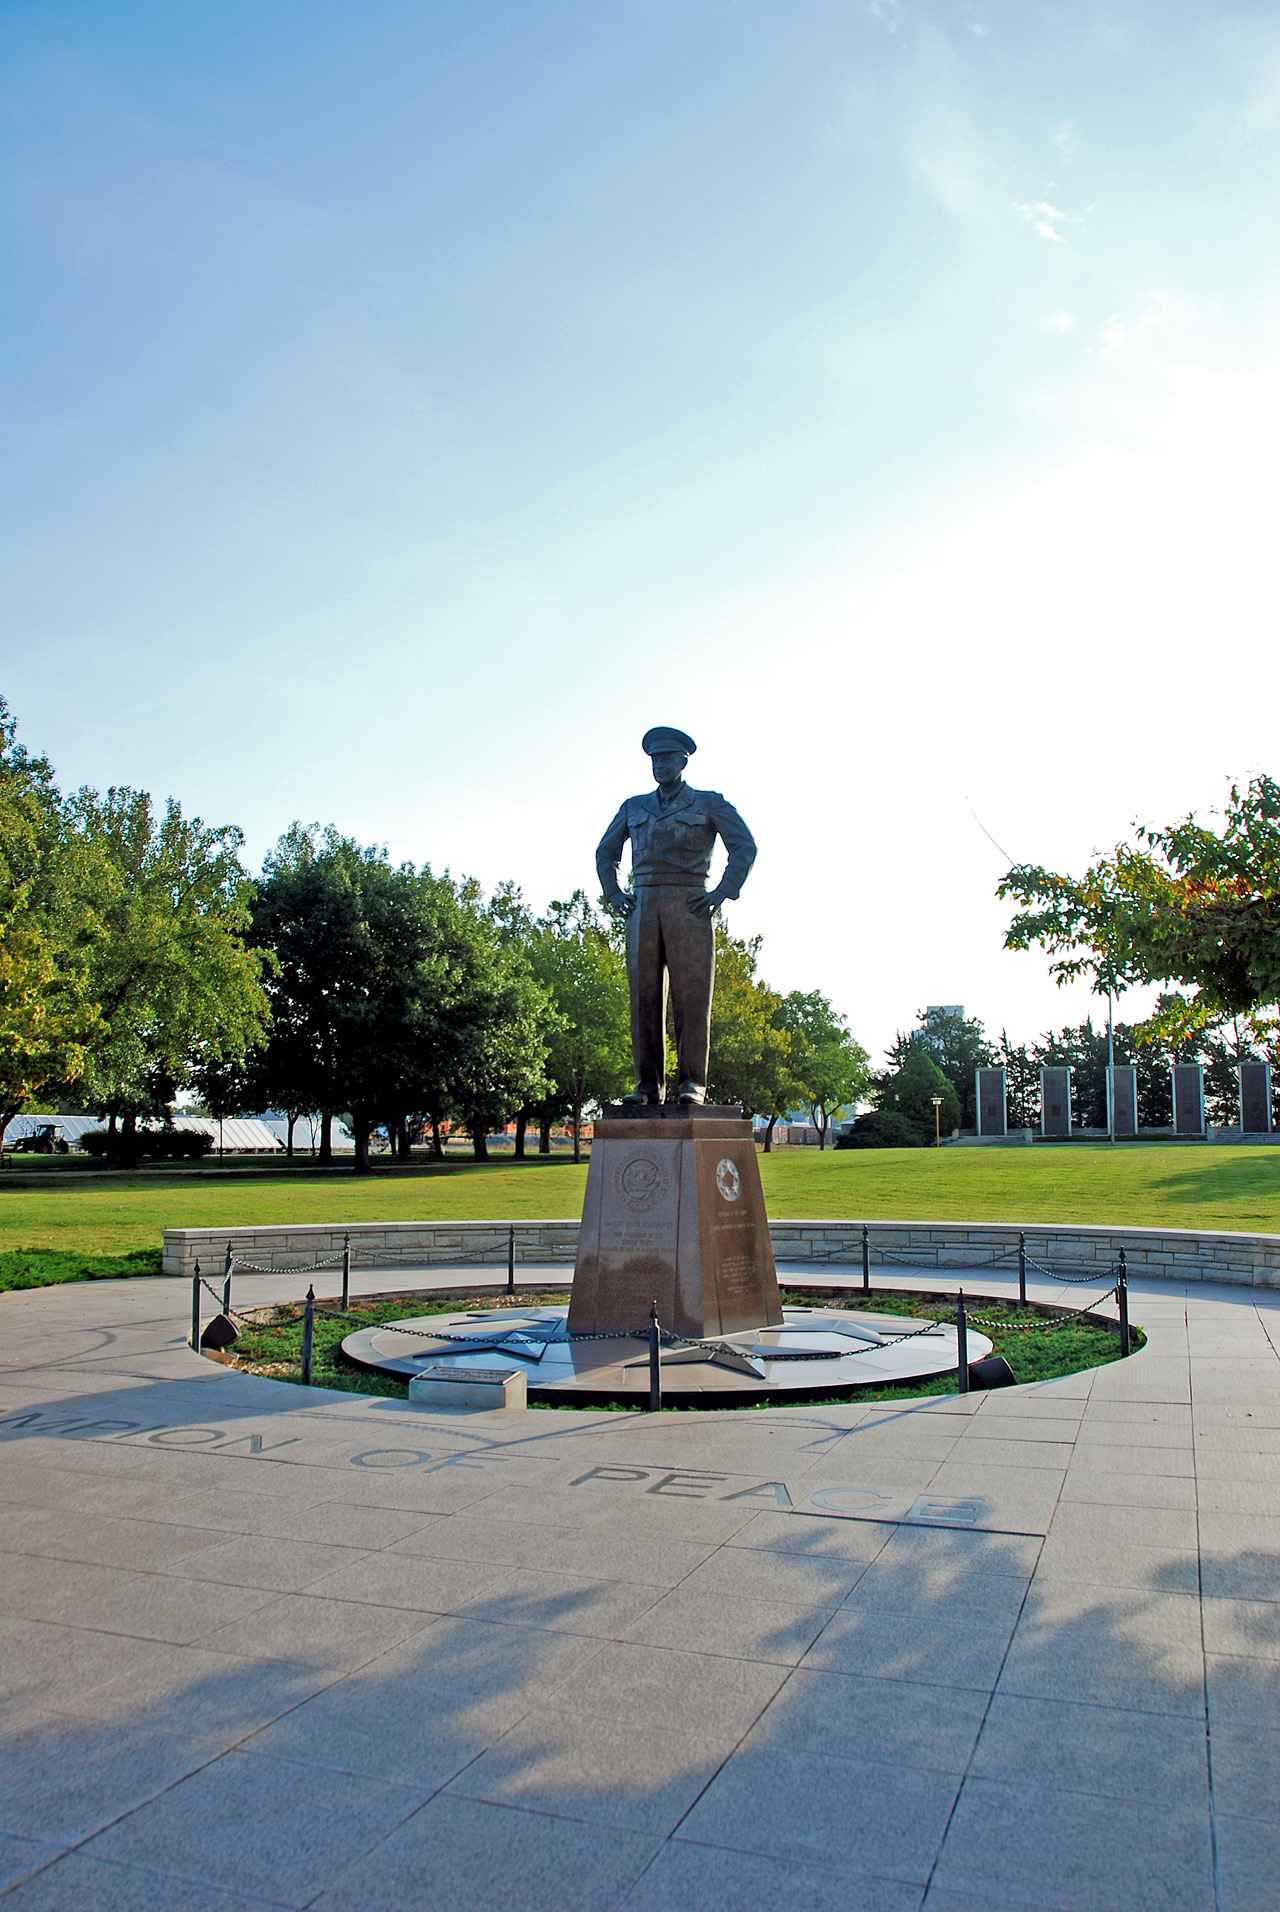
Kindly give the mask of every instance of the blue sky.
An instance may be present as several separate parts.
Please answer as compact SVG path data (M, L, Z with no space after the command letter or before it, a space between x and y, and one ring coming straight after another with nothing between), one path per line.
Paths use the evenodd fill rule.
M536 904L591 879L594 842L620 797L648 780L637 739L650 722L677 722L700 739L690 775L739 803L762 854L731 926L764 936L763 968L781 987L824 987L875 1050L926 1001L955 1001L1024 1037L1086 1006L1053 990L1037 958L1003 954L994 885L1009 855L1077 867L1130 825L1221 802L1229 776L1275 767L1275 472L1280 393L1275 229L1280 23L1275 7L660 3L73 6L0 5L5 441L0 542L1 687L66 784L131 782L246 830L253 863L293 817L317 818L433 866L519 881Z

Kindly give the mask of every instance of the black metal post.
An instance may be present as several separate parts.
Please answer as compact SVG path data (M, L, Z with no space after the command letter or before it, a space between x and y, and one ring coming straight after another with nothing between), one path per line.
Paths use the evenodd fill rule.
M969 1367L967 1349L967 1320L963 1292L961 1288L958 1292L956 1315L957 1343L957 1388L959 1393L964 1394L969 1391Z
M862 1288L864 1293L869 1293L870 1287L869 1274L870 1270L869 1253L869 1228L864 1224L862 1228Z
M234 1268L234 1253L232 1244L228 1242L225 1258L222 1308L225 1315L230 1314Z
M304 1305L301 1372L301 1378L303 1386L310 1386L312 1369L314 1319L314 1286L309 1286Z
M513 1294L515 1289L515 1232L512 1225L509 1229L508 1244L508 1258L507 1291Z
M201 1328L201 1276L199 1259L194 1263L192 1294L192 1314L191 1347L199 1353Z
M350 1254L350 1235L346 1232L344 1239L342 1266L342 1281L341 1306L344 1311L348 1308L349 1300Z
M1026 1256L1025 1233L1020 1232L1019 1237L1018 1263L1019 1273L1019 1307L1026 1308Z
M652 1303L649 1330L649 1411L659 1412L661 1405L660 1356L660 1334L656 1298Z
M1120 1354L1122 1358L1127 1357L1131 1351L1128 1304L1127 1271L1125 1252L1122 1248L1119 1252L1119 1265L1116 1291L1119 1309L1120 1325Z

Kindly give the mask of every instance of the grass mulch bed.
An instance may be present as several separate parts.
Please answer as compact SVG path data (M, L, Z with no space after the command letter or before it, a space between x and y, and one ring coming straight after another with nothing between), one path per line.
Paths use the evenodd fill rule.
M342 1354L341 1343L354 1329L422 1315L509 1306L563 1305L564 1290L544 1293L521 1292L513 1298L494 1294L403 1295L362 1301L339 1320L316 1309L313 1333L312 1385L367 1395L407 1399L408 1384L354 1367ZM1119 1358L1119 1331L1103 1322L1078 1319L1067 1321L1034 1308L997 1302L975 1305L973 1312L981 1317L995 1353L1006 1358L1020 1383L1045 1380L1097 1367ZM294 1305L254 1310L235 1347L232 1366L276 1381L301 1382L301 1309ZM854 1291L834 1293L786 1289L782 1297L788 1305L861 1310L920 1319L954 1320L954 1304L938 1296ZM889 1388L855 1390L831 1396L829 1403L908 1400L956 1393L956 1375ZM618 1411L642 1411L629 1402L616 1404ZM1141 1330L1131 1329L1134 1348L1141 1346ZM750 1405L767 1408L788 1403L767 1401Z
M37 1247L14 1249L0 1252L0 1292L43 1287L60 1283L156 1275L161 1272L161 1251L158 1244L155 1248L139 1248L123 1254L107 1255Z
M349 1363L341 1352L341 1342L357 1329L425 1315L511 1306L520 1312L532 1306L564 1305L565 1293L563 1289L548 1293L518 1292L513 1298L502 1293L400 1294L390 1298L365 1298L351 1305L342 1317L322 1311L326 1304L318 1302L313 1323L312 1384L361 1394L407 1399L408 1385L389 1376L370 1373ZM272 1379L301 1383L302 1310L295 1304L249 1310L233 1352L231 1366Z

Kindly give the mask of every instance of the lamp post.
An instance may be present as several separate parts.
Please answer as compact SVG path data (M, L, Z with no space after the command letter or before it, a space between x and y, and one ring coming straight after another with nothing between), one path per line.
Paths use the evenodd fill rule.
M935 1146L940 1146L940 1111L943 1100L942 1096L936 1095L931 1098L935 1111Z

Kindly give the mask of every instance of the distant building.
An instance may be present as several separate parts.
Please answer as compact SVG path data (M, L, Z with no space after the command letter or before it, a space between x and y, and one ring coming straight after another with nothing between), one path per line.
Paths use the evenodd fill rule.
M952 1005L927 1005L924 1014L924 1019L926 1023L935 1016L942 1016L951 1017L964 1021L964 1005Z

